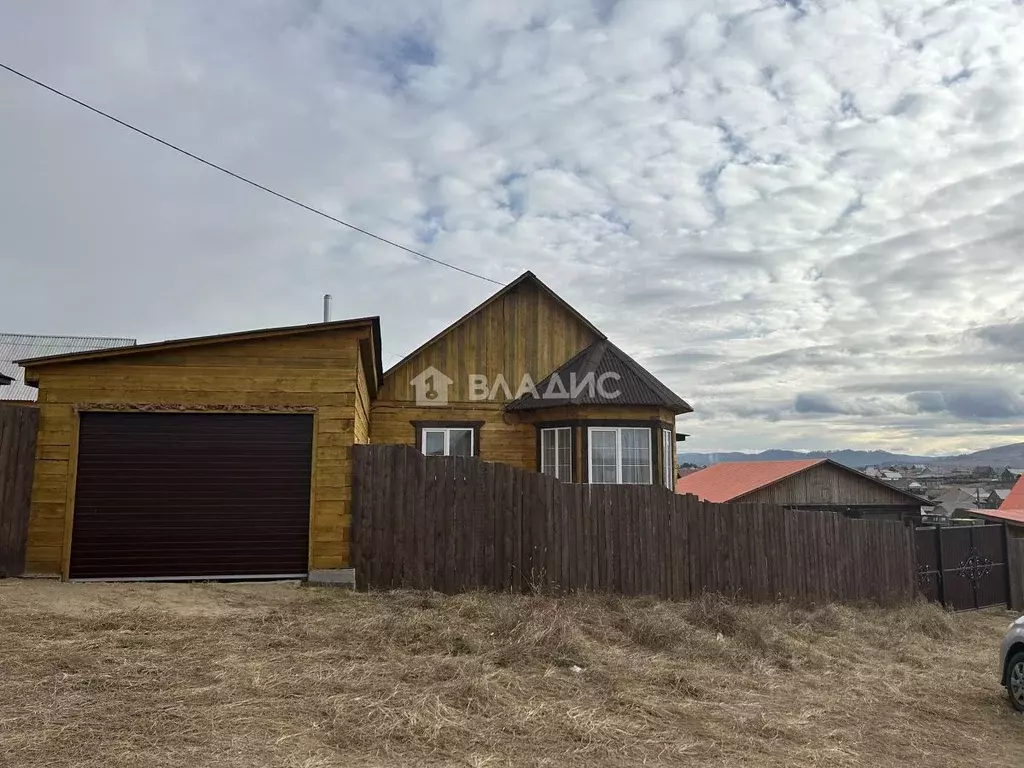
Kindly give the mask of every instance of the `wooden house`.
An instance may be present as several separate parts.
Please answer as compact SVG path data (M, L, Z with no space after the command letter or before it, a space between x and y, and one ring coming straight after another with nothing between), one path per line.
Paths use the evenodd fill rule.
M719 463L679 479L676 484L676 493L693 494L706 501L721 503L733 502L776 505L792 509L840 512L849 517L920 522L923 507L931 505L928 500L828 459Z
M548 473L570 482L672 484L675 477L675 417L692 409L532 274L527 272L385 372L381 367L380 321L373 317L179 340L23 360L28 384L38 387L40 424L26 557L28 572L74 578L293 577L349 565L352 445L371 442L414 445L426 454L467 455Z

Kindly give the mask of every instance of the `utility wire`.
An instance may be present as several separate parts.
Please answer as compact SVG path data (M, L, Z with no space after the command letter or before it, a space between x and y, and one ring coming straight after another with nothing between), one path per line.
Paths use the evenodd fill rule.
M333 216L325 212L241 175L148 132L28 75L0 61L0 68L71 102L198 162L287 202L369 237L423 259L473 277L501 286L501 282L425 254Z

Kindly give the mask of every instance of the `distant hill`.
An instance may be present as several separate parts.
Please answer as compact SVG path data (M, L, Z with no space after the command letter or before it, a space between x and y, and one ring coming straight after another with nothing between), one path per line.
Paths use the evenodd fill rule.
M956 456L917 456L878 451L848 450L802 452L786 450L772 449L757 453L730 452L709 454L701 453L678 453L678 462L703 465L725 462L796 460L827 458L849 467L857 467L899 464L926 464L930 466L950 467L961 466L965 467L988 466L998 469L1008 466L1015 468L1024 468L1024 443L1017 443Z

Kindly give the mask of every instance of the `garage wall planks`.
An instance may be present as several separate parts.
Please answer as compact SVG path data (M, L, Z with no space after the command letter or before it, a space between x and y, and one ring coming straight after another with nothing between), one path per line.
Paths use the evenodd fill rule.
M168 350L147 348L27 366L28 379L38 382L40 390L40 422L26 556L26 571L31 574L68 576L72 541L80 413L94 410L259 413L314 413L313 460L310 482L309 568L314 569L340 568L349 565L349 536L338 534L350 526L351 446L358 439L367 440L369 388L359 349L372 340L373 327L371 319L302 327L285 334L275 331L263 338L249 333L239 340L227 336L221 341L197 340L196 346L178 343Z

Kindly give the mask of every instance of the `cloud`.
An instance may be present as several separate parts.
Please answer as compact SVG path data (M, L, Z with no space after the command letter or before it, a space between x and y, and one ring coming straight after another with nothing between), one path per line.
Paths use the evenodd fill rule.
M795 413L812 414L840 414L848 412L846 408L828 395L808 393L801 393L796 396L794 404Z
M679 422L696 450L896 446L914 454L970 449L1024 438L1019 417L1024 329L1024 230L1018 221L1024 185L1024 23L1019 6L998 0L896 4L874 0L810 3L536 0L507 4L434 0L388 4L324 3L134 3L101 0L54 11L44 2L0 7L0 45L8 62L205 156L368 229L502 281L531 269L698 409ZM392 362L488 296L492 287L374 242L215 173L0 72L0 158L6 183L0 191L0 270L5 286L0 328L17 332L129 335L145 340L317 320L321 293L334 294L336 316L382 314L385 362Z

